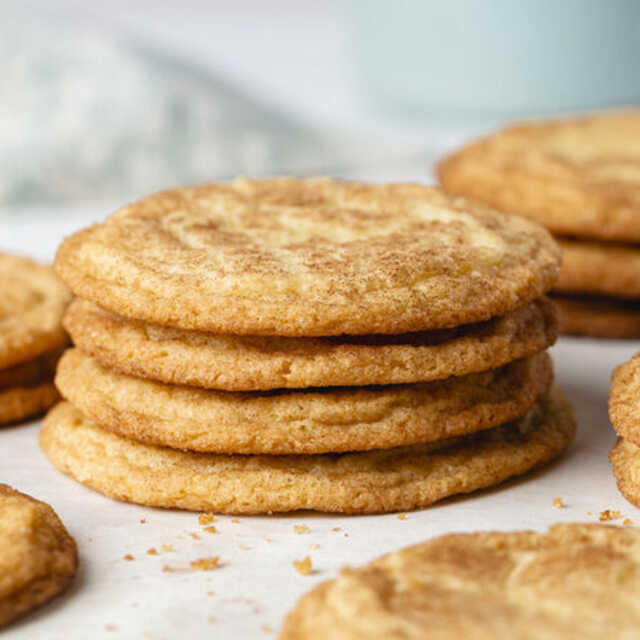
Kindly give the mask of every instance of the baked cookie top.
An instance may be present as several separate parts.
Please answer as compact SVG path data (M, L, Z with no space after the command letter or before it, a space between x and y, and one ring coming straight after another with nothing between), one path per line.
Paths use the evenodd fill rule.
M640 242L640 110L629 110L573 119L535 122L511 126L489 137L471 144L445 159L439 167L440 181L448 192L472 198L502 210L527 216L540 222L555 233L610 240Z
M56 595L65 588L75 573L77 565L76 545L50 506L14 490L6 484L0 484L0 628Z
M618 434L632 441L637 445L640 445L640 351L628 361L620 365L613 371L612 376L609 397L609 415L613 426Z
M38 264L29 259L0 252L0 347L0 369L7 368L60 348L66 344L68 338L62 326L62 318L65 308L71 297L69 290L56 276L51 267Z
M640 530L603 525L570 523L553 525L546 534L528 531L506 533L490 532L445 535L385 556L361 568L343 570L337 579L323 583L304 596L286 619L280 636L280 640L342 640L402 638L406 640L420 639L519 640L580 638L593 640L611 637L630 640L637 637L640 624Z
M555 304L546 298L541 298L504 316L493 318L485 322L448 329L396 335L337 336L321 338L297 338L273 336L237 336L179 329L127 319L105 311L90 302L77 298L70 304L63 322L77 347L105 366L121 373L168 383L232 391L242 391L314 387L395 384L435 380L487 370L544 350L555 342L558 330L558 312Z
M104 222L74 234L62 243L55 261L56 270L76 294L123 316L176 327L231 334L310 336L407 332L455 326L502 315L537 298L554 284L559 266L559 252L547 232L524 219L512 218L419 184L380 185L342 182L325 178L305 179L282 178L266 180L245 180L164 191L121 209Z

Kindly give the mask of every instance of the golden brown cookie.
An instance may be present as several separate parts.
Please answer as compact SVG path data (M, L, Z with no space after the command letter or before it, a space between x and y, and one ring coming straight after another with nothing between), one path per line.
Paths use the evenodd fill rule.
M77 556L76 545L51 507L44 503L16 491L4 484L0 484L0 628L54 597L65 589L75 574L77 566Z
M558 305L560 309L560 329L561 333L567 334L617 339L631 339L640 337L640 301L624 301L611 298L601 298L582 296L578 297L570 296L554 295L553 299Z
M17 386L0 389L0 425L11 423L38 415L50 407L60 398L53 381L49 380L28 386Z
M0 369L0 390L10 387L33 385L46 380L53 380L57 362L63 350L57 350L34 359L13 366L6 369Z
M340 336L325 338L287 338L271 336L236 336L181 330L125 319L105 311L87 301L75 299L66 313L64 323L76 346L105 366L126 374L177 384L234 391L260 390L322 386L354 386L419 382L458 376L501 366L516 359L529 356L552 345L557 337L558 315L555 305L545 297L500 318L456 328L392 336Z
M627 242L640 242L640 110L631 110L586 117L515 125L470 145L445 159L439 167L439 179L449 193L471 198L503 211L520 214L536 220L557 234Z
M50 267L38 264L26 258L0 253L0 345L0 369L5 369L63 347L67 343L68 338L62 326L62 317L66 306L70 299L70 293L63 283L59 281Z
M554 289L559 292L610 296L640 300L640 246L577 240L564 238L556 238L563 251L563 261L559 277Z
M69 403L64 401L52 409L45 419L40 439L42 449L57 468L98 491L118 499L153 506L225 513L266 513L304 509L349 513L375 513L422 508L451 495L469 492L498 484L510 477L524 473L558 456L570 442L576 429L573 412L563 395L556 389L538 402L527 415L513 423L454 440L372 452L299 456L230 456L184 452L134 442L99 428Z
M247 335L314 336L411 332L457 326L503 315L534 300L550 288L557 277L560 255L549 234L538 226L443 194L438 189L415 184L372 185L323 179L283 179L245 180L161 192L124 208L102 223L79 232L63 241L55 261L56 270L76 294L122 316L187 329Z
M310 454L386 448L438 440L493 427L523 415L550 386L553 375L550 357L545 351L525 360L516 361L499 369L441 381L379 387L345 387L290 391L233 393L169 385L112 372L76 349L66 351L58 367L56 383L62 394L85 415L106 429L137 441L180 449L217 453L254 454Z
M530 531L448 534L384 556L361 568L344 568L336 579L322 583L301 598L284 622L279 640L426 640L601 640L608 637L629 640L637 638L640 625L640 529L596 524L569 523L552 525L546 533Z
M628 438L620 437L610 453L609 457L618 488L624 497L635 506L640 507L640 448Z
M640 445L640 351L627 362L620 365L613 371L609 396L609 416L615 430L622 437Z

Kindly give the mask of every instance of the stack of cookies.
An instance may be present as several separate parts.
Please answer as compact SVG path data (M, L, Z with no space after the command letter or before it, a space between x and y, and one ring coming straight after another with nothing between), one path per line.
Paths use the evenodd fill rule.
M640 110L605 114L587 118L512 126L497 134L473 144L446 159L439 167L440 180L447 191L453 194L469 197L501 210L523 215L537 220L557 235L564 253L563 266L555 288L562 311L563 332L600 337L640 338Z
M619 490L633 504L640 507L640 352L628 361L618 367L613 371L609 399L609 413L611 422L619 437L617 442L610 454L610 460Z
M0 425L21 420L40 413L51 406L59 398L52 380L57 359L68 341L68 337L62 326L62 317L71 294L57 278L50 267L37 264L26 258L0 253L0 357Z
M564 396L552 387L552 365L545 350L557 337L557 311L544 295L558 277L559 251L547 232L532 222L504 215L418 184L372 185L321 179L244 180L162 192L124 208L102 223L81 231L62 242L55 269L77 295L64 320L76 347L63 355L55 381L66 400L50 411L41 434L41 446L57 468L109 496L148 505L232 513L259 513L305 509L351 513L370 513L419 508L450 495L492 486L558 456L570 442L576 425Z

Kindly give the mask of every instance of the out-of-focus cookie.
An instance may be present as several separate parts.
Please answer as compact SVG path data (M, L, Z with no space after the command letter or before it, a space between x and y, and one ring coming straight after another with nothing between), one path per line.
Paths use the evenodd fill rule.
M547 640L599 640L608 637L624 640L637 639L640 626L640 529L593 524L569 523L552 525L546 534L529 531L450 534L386 555L359 569L344 568L335 580L324 582L302 597L284 622L279 640L372 640L394 638L406 640L531 640L543 638Z
M46 380L53 380L57 362L63 350L57 350L42 356L13 366L6 369L0 369L0 391L8 387L24 386L28 386L36 384Z
M28 386L12 386L0 389L0 425L20 421L38 415L50 407L59 399L59 394L52 380L48 380Z
M388 448L444 439L493 427L522 416L550 386L553 373L549 354L542 352L528 359L516 361L496 370L424 383L367 388L350 387L268 392L227 392L169 385L112 372L74 348L64 354L58 367L56 383L62 394L84 414L108 430L138 441L180 449L219 453L252 454L311 454Z
M240 391L329 386L354 386L421 382L468 374L501 366L516 359L530 356L550 346L557 338L558 314L555 305L545 297L503 316L481 323L443 330L390 336L338 336L326 338L287 338L272 336L234 336L182 330L125 319L105 311L87 301L76 299L65 314L64 323L76 346L105 366L125 374L171 383L234 391Z
M640 351L627 362L620 365L613 371L609 396L609 414L613 427L619 435L628 440L640 446Z
M446 195L438 189L416 184L375 185L323 179L283 179L245 180L165 191L125 207L102 223L81 231L63 241L55 261L56 270L76 294L122 316L186 329L248 335L315 336L412 332L457 326L501 316L540 297L556 280L560 259L559 251L548 233L537 225Z
M570 442L576 428L571 408L561 392L555 390L543 398L522 418L513 423L450 441L370 452L303 456L231 456L182 452L134 442L99 428L68 402L61 403L48 412L40 437L41 447L55 466L79 481L111 497L144 505L226 513L265 513L303 509L349 513L374 513L421 508L449 496L496 485L510 477L524 473L558 456Z
M560 238L556 238L563 251L563 261L559 277L554 287L556 291L568 293L577 293L617 297L625 299L640 300L640 245L635 246Z
M601 338L624 339L640 338L640 301L625 301L608 298L554 295L553 299L560 308L560 332L567 334L596 337Z
M16 491L4 484L0 484L0 628L46 602L64 590L74 576L77 566L77 553L75 543L51 507L44 503Z
M5 369L63 347L69 341L62 324L62 317L66 306L70 299L70 292L56 276L50 267L38 264L26 258L0 253L0 346L0 369Z
M530 217L557 234L624 242L640 242L640 110L631 110L586 117L515 125L466 147L445 159L438 169L441 183L449 193L468 197L498 209Z
M640 447L628 438L620 437L610 453L609 457L613 472L618 488L624 497L635 506L640 507Z

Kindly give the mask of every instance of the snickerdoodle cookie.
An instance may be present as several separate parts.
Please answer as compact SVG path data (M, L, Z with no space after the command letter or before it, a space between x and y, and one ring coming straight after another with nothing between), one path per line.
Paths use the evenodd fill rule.
M245 335L314 336L401 333L453 327L507 314L539 297L552 286L559 268L560 253L546 230L526 220L514 218L418 184L375 185L326 179L283 179L245 180L164 191L123 208L103 222L74 234L62 243L54 263L58 273L76 294L122 316L185 329Z
M280 636L280 640L370 640L395 638L406 640L535 640L599 640L608 637L624 640L637 639L640 626L640 530L596 524L554 524L545 534L529 531L449 534L384 556L363 567L343 569L337 578L319 585L302 597L285 620Z
M600 338L625 339L640 338L640 302L618 300L614 298L554 295L553 300L558 305L560 312L560 329L562 333L583 336L590 336Z
M556 457L567 447L575 431L573 412L561 392L555 389L538 401L525 416L509 424L451 440L392 449L340 454L272 456L221 455L185 452L135 442L99 428L68 402L62 402L48 413L40 437L41 447L55 466L79 481L111 497L146 505L225 513L265 513L303 509L351 513L374 513L421 508L451 495L469 492L498 484L510 477L524 473Z
M122 373L163 382L234 391L313 387L412 383L463 375L501 366L516 359L531 356L555 343L558 327L557 306L543 297L508 314L485 322L448 329L397 335L341 336L318 338L289 338L274 336L237 336L182 330L124 318L103 310L88 301L77 299L71 304L63 322L77 347L107 367Z
M77 562L76 546L58 517L49 505L18 492L4 484L0 484L0 628L52 598L65 589L76 572Z

